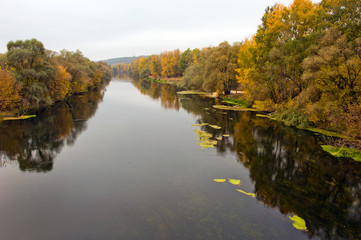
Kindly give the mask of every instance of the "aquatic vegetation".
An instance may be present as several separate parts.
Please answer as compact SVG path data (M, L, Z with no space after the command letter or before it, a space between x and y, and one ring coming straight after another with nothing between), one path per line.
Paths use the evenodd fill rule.
M274 118L270 115L260 114L256 114L257 117L267 118L272 120L276 120L278 119Z
M249 193L244 191L240 189L237 189L237 191L244 194L252 197L255 198L255 194L253 193Z
M238 106L233 106L217 105L213 105L213 108L218 109L224 110L239 111L252 111L257 112L257 110L252 108L246 108Z
M221 102L226 103L240 106L244 108L248 108L249 106L249 104L244 100L240 100L231 98L227 98Z
M240 185L241 184L241 180L237 179L229 179L229 183L230 183L234 185Z
M199 127L203 126L207 126L209 124L207 123L202 123L200 124L192 124L192 126L199 126Z
M353 139L349 137L335 132L322 129L317 128L313 128L309 127L311 128L299 128L302 129L308 130L313 132L322 134L328 136L340 138L349 139Z
M3 119L4 121L9 120L20 120L24 119L33 118L37 116L35 115L23 115L25 116L13 117L4 117Z
M226 182L226 179L213 179L214 182L221 183Z
M307 229L306 225L305 220L296 215L293 215L293 217L289 216L289 219L292 221L294 228L299 229L297 230L307 231Z
M221 127L220 126L208 124L209 126L215 129L221 129Z
M199 138L198 139L199 142L197 142L202 148L203 149L214 148L217 143L217 141L209 139L213 136L211 134L201 130L196 129L196 130L193 131L198 135Z
M194 124L191 126L201 126L199 127L203 126L207 126L207 125L215 129L221 129L221 127L216 125L212 125L208 123L203 123L199 124Z
M323 145L321 146L323 150L331 154L336 157L341 158L339 157L351 158L357 161L361 162L361 151L356 149L344 147L336 147L329 145Z

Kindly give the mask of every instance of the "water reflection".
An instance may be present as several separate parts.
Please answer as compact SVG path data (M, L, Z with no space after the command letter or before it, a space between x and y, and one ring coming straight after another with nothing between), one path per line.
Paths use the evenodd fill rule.
M211 109L216 100L193 95L181 96L180 99L174 94L175 88L170 90L157 84L143 81L139 81L134 83L142 93L157 99L165 96L162 101L162 106L167 107L171 106L178 110L180 106L175 102L180 102L183 109L197 117L196 123L207 123L219 126L223 129L215 129L209 126L202 126L201 130L212 134L211 140L220 139L215 148L220 155L226 152L235 152L239 162L249 169L250 177L254 182L257 199L269 207L278 209L282 214L295 214L306 220L309 238L315 237L323 239L361 239L361 164L347 159L340 160L333 157L321 150L320 144L328 140L324 137L316 136L311 133L293 128L270 120L256 117L251 113L241 113ZM226 134L231 137L222 137Z
M163 108L168 109L173 109L178 110L180 109L180 105L177 94L176 95L177 90L174 86L166 84L159 84L155 82L144 80L135 80L131 82L133 82L134 86L138 88L138 89L142 94L147 95L156 100L160 99L161 104Z
M320 143L328 139L265 119L255 117L253 113L241 113L213 109L212 105L218 100L197 96L177 96L175 87L145 81L132 82L141 92L159 101L164 108L187 112L195 117L195 123L205 123L221 126L219 130L208 125L199 128L211 134L211 140L218 140L215 149L218 155L234 154L236 161L247 168L255 190L257 200L267 207L277 209L285 215L295 214L306 220L308 236L323 239L361 239L361 214L360 210L361 194L361 163L335 159L321 150ZM212 199L213 189L204 189L200 192L197 184L186 182L191 181L191 177L182 178L175 173L186 174L197 168L211 170L209 166L195 164L183 171L180 162L170 161L176 148L166 151L163 146L151 145L143 145L142 138L128 136L133 130L123 132L119 130L112 142L117 141L125 146L121 152L108 153L107 158L111 159L112 154L116 156L107 169L99 160L97 171L91 173L96 176L91 186L86 185L92 178L87 178L89 167L84 175L78 174L86 179L66 196L78 196L83 215L91 214L90 209L99 209L99 198L110 207L102 217L97 219L99 212L94 212L94 216L87 219L98 220L92 227L101 225L106 229L128 232L135 239L153 239L170 238L175 232L184 239L213 239L216 235L218 239L231 239L238 235L266 238L258 229L263 228L272 228L268 232L272 232L274 226L263 226L256 220L243 219L242 210L256 211L259 207L250 205L244 206L239 198L235 200L224 192L219 199ZM54 160L66 145L72 145L80 134L87 128L87 120L95 114L99 103L103 98L104 92L97 90L73 98L67 103L59 103L53 108L41 111L37 118L16 122L3 122L0 126L0 166L12 165L16 161L22 171L46 172L52 170ZM153 153L155 158L168 159L152 169L154 162L150 157ZM133 131L147 131L149 127L138 124ZM121 158L134 159L126 166L121 165ZM127 217L118 219L110 217L115 212ZM88 195L76 195L80 190L87 191ZM75 175L83 169L72 169ZM133 146L139 144L143 152ZM83 202L91 203L87 209ZM154 133L147 132L152 140ZM139 152L140 156L133 157L135 152ZM170 193L176 187L179 192ZM104 157L100 150L97 156ZM78 222L87 222L79 217ZM209 181L202 177L199 181ZM194 133L194 145L197 138ZM69 222L67 217L63 223Z
M97 110L98 104L103 99L104 91L99 88L90 91L85 94L72 97L69 101L58 103L54 106L48 109L44 109L39 111L36 118L32 119L17 121L5 121L0 124L0 159L2 159L2 167L12 165L11 161L17 161L21 171L40 172L47 172L53 170L53 162L59 152L60 153L64 145L73 145L80 133L84 131L87 127L87 120L93 116Z

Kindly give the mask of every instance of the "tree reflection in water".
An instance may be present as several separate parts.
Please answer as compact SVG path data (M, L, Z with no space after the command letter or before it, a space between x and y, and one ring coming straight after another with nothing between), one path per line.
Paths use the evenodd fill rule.
M269 207L278 209L282 214L295 214L306 220L309 236L324 239L361 239L361 163L346 159L336 159L322 150L320 144L329 140L323 136L317 136L309 132L286 126L281 123L262 118L257 118L253 113L216 110L212 109L216 100L199 96L190 95L178 97L175 93L176 89L169 86L165 87L156 83L143 81L137 81L133 84L144 94L148 95L155 99L161 98L162 107L179 110L178 101L183 109L197 117L196 123L208 123L214 125L222 126L222 129L215 129L209 126L201 126L202 130L212 134L212 139L222 138L215 147L219 154L227 152L236 152L238 161L250 170L250 178L254 181L257 199ZM221 137L225 134L230 135L230 137Z
M60 102L48 109L43 109L38 112L37 118L17 121L6 121L0 124L0 155L4 166L13 160L17 161L21 171L26 171L47 172L52 170L53 166L53 162L57 155L65 145L72 145L75 141L80 133L84 131L87 127L87 120L93 116L97 110L98 104L103 99L104 91L100 88L96 88L84 94L75 96L71 98L66 102Z
M253 113L216 110L211 107L217 100L193 95L181 96L176 95L177 88L167 85L162 85L152 82L139 80L132 82L140 91L154 99L158 99L164 108L178 111L181 107L187 112L194 115L196 119L195 123L206 123L221 126L221 130L202 125L201 130L208 132L212 135L211 139L220 138L216 146L216 151L221 155L227 152L236 152L237 161L249 169L250 177L255 186L256 199L271 208L277 208L282 214L296 214L306 221L309 236L324 239L361 239L361 163L350 161L346 159L337 159L322 151L320 144L326 142L327 138L294 128L263 118L257 118ZM102 99L104 93L98 89L82 95L74 97L68 103L59 103L53 108L40 111L37 118L13 122L3 122L0 126L0 155L1 165L7 165L17 160L21 171L29 171L46 172L52 170L54 159L64 146L73 144L80 133L87 128L87 120L95 114L98 104Z

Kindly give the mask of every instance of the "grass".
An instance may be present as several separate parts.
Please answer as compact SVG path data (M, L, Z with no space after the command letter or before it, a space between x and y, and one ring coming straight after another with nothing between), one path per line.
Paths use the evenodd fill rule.
M339 138L351 140L355 140L353 138L346 136L336 132L331 131L318 128L310 127L305 127L295 126L299 129L306 130L316 133L322 134L326 136L336 137ZM256 114L257 117L267 118L273 120L282 122L286 125L290 126L294 126L295 125L289 124L284 120L280 120L268 115L260 114Z
M257 112L257 110L252 108L246 108L239 106L233 106L217 105L213 105L213 108L218 109L226 110L237 111L252 111Z
M24 116L12 117L5 117L2 119L3 121L12 120L20 120L24 119L33 118L37 116L35 115L22 115Z
M327 152L334 156L339 158L342 157L347 158L351 158L356 161L361 162L361 151L353 148L341 147L336 147L329 145L321 145L322 149Z
M245 100L240 100L231 98L227 98L225 99L221 102L226 103L239 106L244 108L248 108L249 106Z
M352 139L352 138L335 132L321 129L317 128L300 128L299 126L299 129L303 129L318 133L328 136L340 138L353 140Z
M277 121L277 119L275 118L270 117L272 116L261 114L256 114L257 117L267 118L273 120Z

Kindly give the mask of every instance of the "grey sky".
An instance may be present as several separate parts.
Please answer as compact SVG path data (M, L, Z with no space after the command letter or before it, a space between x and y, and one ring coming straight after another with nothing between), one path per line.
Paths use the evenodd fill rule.
M255 32L266 7L278 3L289 5L294 0L156 0L118 0L60 0L56 1L48 0L1 0L0 20L1 24L0 37L0 52L6 52L6 43L11 40L21 40L35 38L42 42L47 49L58 51L65 49L70 51L81 50L83 54L93 60L98 60L126 56L158 54L166 50L172 50L178 48L183 51L188 48L200 48L208 46L215 46L224 41L230 42L241 41Z

